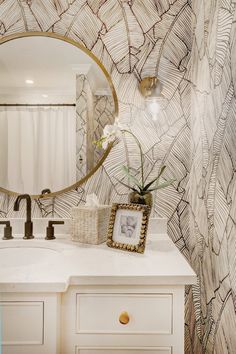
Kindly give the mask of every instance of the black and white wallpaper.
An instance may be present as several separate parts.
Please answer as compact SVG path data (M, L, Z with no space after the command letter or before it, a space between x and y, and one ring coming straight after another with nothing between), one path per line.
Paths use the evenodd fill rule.
M236 188L235 180L236 176L236 114L235 83L236 63L235 59L236 47L236 28L235 24L236 8L236 1L193 1L194 23L194 31L192 54L192 73L191 82L192 90L191 105L192 109L191 120L191 161L189 197L190 211L190 237L187 243L190 251L189 260L198 275L198 285L194 287L189 297L192 304L189 308L188 337L193 339L189 344L189 352L198 353L236 353L236 338L234 334L236 330L235 301L236 280L235 276L236 254L236 202L235 198ZM193 320L193 312L197 317Z
M86 156L87 146L87 138L86 140L87 132L87 119L89 119L88 115L87 104L88 99L87 98L89 89L89 84L87 79L84 74L76 75L76 176L77 180L81 179L82 177L86 175L87 170L87 166L86 162L87 160Z
M97 93L92 89L89 78L84 74L78 74L76 77L76 172L77 180L82 179L99 161L102 157L104 150L95 146L94 142L100 139L103 133L104 128L107 124L114 125L115 117L115 109L114 100L112 95L106 95Z
M197 285L186 288L186 353L191 354L211 353L236 354L236 318L235 313L236 299L235 295L236 231L235 178L236 162L235 85L236 79L235 44L236 0L96 0L34 0L30 1L2 0L0 4L0 35L3 36L19 32L32 31L54 32L72 38L90 49L100 60L110 74L118 96L120 120L138 137L145 152L145 170L150 172L150 178L156 176L164 163L167 167L163 179L176 178L173 185L154 194L153 214L168 218L168 234L199 276ZM102 168L80 188L50 200L36 201L34 207L34 216L70 216L70 207L84 202L87 194L95 192L102 203L127 201L128 191L117 180L124 178L120 167L128 161L134 168L139 166L138 150L134 141L127 136L125 143L121 142L113 148ZM138 84L141 78L158 74L164 86L163 92L166 98L158 119L155 123L146 112L143 99L138 90ZM14 198L1 194L0 199L1 216L11 216Z

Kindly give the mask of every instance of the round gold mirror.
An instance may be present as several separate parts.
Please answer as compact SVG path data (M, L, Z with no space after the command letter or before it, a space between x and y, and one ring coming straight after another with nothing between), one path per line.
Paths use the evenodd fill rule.
M14 195L26 193L34 198L54 196L78 187L89 179L102 164L109 153L110 147L104 152L98 149L93 142L100 138L105 124L113 124L118 112L118 103L116 93L109 74L99 60L87 49L71 39L51 33L31 32L4 37L0 41L0 187L0 191Z

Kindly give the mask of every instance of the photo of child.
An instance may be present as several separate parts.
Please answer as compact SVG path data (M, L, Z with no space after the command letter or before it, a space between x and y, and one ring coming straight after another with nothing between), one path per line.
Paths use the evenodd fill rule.
M136 230L138 219L137 217L133 216L126 216L122 215L120 219L120 235L123 236L130 238L135 238L136 236Z

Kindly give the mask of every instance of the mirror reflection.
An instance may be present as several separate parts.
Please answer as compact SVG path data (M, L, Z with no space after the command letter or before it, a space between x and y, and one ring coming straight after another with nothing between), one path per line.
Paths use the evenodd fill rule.
M115 114L114 92L108 77L99 65L85 52L71 44L54 37L29 37L19 38L3 43L0 47L0 187L18 193L41 194L42 190L48 189L52 192L59 191L75 183L86 175L97 163L101 156L101 151L97 150L93 142L100 138L104 125L113 123Z

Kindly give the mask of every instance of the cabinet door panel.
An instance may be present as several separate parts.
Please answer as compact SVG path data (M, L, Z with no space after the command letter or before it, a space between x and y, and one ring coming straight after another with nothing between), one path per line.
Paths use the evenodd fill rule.
M40 345L43 344L43 302L39 302L37 301L33 302L15 301L6 301L4 302L0 302L0 306L2 318L2 344L5 345L24 345L22 344L29 345L36 344Z

